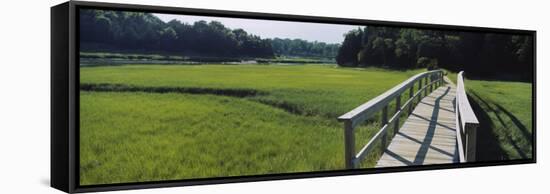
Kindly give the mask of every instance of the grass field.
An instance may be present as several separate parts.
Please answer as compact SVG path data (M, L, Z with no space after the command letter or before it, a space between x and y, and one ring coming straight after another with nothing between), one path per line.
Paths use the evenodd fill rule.
M236 90L252 90L266 93L266 95L258 95L251 98L256 101L289 109L308 115L314 115L325 116L333 119L342 114L378 95L397 84L418 73L423 70L407 71L392 71L374 68L368 69L357 69L337 68L333 66L317 65L190 65L186 66L133 65L96 68L81 68L80 83L103 84L121 84L136 87L148 87L171 88L175 87L190 88L202 88Z
M477 155L478 159L487 161L532 158L532 83L500 81L470 80L466 79L465 84L475 112L480 122L479 135L478 140L483 140L478 142L479 151ZM449 78L454 81L457 74L449 73Z
M81 97L81 158L82 184L166 180L188 178L223 177L228 176L337 169L341 166L341 155L339 141L342 137L340 131L333 129L329 121L313 117L297 116L269 106L242 99L209 95L132 93L82 92Z
M86 84L88 90L81 90L80 125L80 181L81 185L230 176L331 170L343 169L344 165L342 124L337 122L336 117L352 109L421 71L394 71L379 69L351 69L322 65L129 65L125 66L81 67L80 72L81 87ZM357 147L363 146L378 129L377 122L358 127L356 131ZM374 164L376 155L365 160L363 166L368 167Z

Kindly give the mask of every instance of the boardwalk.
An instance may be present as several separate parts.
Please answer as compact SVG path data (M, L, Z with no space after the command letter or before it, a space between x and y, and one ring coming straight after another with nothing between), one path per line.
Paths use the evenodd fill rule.
M375 167L405 166L450 163L459 163L457 141L454 102L456 94L456 89L454 85L447 84L438 88L430 94L422 99L391 141L390 145L386 149Z
M479 123L469 103L463 81L463 71L457 74L456 86L445 76L442 70L433 70L415 75L380 95L344 114L337 118L344 124L344 146L345 168L350 169L361 168L361 162L375 149L383 153L375 167L388 167L470 162L476 161L476 150L477 130ZM359 125L372 118L377 112L381 112L381 127L371 139L356 152L354 129ZM409 116L393 137L388 137L394 135L394 129L399 126L399 119L405 114ZM395 112L389 113L388 108L391 102L395 102ZM402 95L406 94L405 91L409 91L407 100L402 103Z

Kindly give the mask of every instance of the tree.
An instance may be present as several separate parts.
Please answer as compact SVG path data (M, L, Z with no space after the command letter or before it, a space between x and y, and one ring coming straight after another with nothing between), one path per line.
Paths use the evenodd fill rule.
M368 26L363 29L352 30L347 33L338 53L337 60L338 65L346 67L351 66L384 66L390 68L396 68L441 67L453 70L462 70L469 71L468 75L498 76L503 73L525 80L530 80L533 64L533 39L529 36L498 33L468 32L448 31L421 29L374 26Z
M178 39L176 31L172 28L171 27L167 27L160 32L159 48L164 48L165 50L172 51L176 51L177 49L176 45L174 45L174 42Z
M221 22L215 21L208 22L204 21L198 21L192 24L188 24L175 20L165 23L155 16L149 13L118 11L82 10L80 17L81 28L80 26L82 45L83 51L90 50L105 50L109 51L116 50L122 52L155 53L166 53L183 54L192 56L235 57L263 57L270 58L274 56L271 41L254 35L248 34L243 29L232 30L224 26Z
M363 31L359 28L360 29L353 30L345 34L345 38L338 52L336 59L337 63L341 66L354 67L358 65L358 54L361 48L361 42L363 35Z
M337 49L339 48L339 44L326 44L328 43L314 41L312 42L300 39L287 39L275 38L270 40L273 48L274 53L278 55L292 56L303 57L311 57L330 58L334 58L337 54Z

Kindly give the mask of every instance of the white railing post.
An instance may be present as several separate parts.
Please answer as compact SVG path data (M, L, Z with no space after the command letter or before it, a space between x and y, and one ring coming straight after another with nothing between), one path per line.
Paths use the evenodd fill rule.
M467 97L465 86L464 84L463 71L460 71L457 76L456 110L457 134L457 141L462 143L461 148L464 148L459 150L460 158L464 158L464 162L472 162L476 161L476 152L477 130L479 123L471 106Z
M352 124L352 120L347 120L345 121L344 122L344 131L345 151L345 163L346 169L353 169L354 167L355 149L355 145L354 130Z

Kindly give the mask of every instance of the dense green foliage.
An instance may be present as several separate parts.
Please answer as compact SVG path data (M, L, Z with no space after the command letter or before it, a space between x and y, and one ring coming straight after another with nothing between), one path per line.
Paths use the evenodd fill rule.
M285 39L275 38L271 40L273 49L277 55L290 56L312 57L319 58L328 58L332 59L336 57L339 48L339 44L329 44L322 42L316 42L318 41L310 42L305 40L299 39Z
M150 13L118 11L88 10L84 9L80 14L81 51L152 53L168 53L186 56L235 57L272 58L277 55L334 58L339 45L319 42L313 42L297 39L264 39L259 36L247 33L244 29L230 29L217 21L198 21L192 24L182 23L176 19L166 23Z
M471 104L480 123L478 130L478 144L479 150L476 158L482 161L490 161L532 158L532 145L533 120L532 107L533 103L532 94L532 84L520 82L500 81L488 81L467 79L465 83ZM449 78L454 81L456 78L456 73L449 73Z
M502 74L507 74L513 79L529 80L532 76L533 60L533 41L532 37L525 35L497 34L493 33L473 32L445 31L405 28L369 26L350 31L346 35L336 59L339 65L355 67L380 66L395 68L419 68L423 67L432 68L440 67L453 70L464 70L475 76L499 76L503 78Z
M322 65L302 65L288 66L266 65L201 65L196 66L130 65L122 66L81 67L81 84L119 84L137 88L135 92L121 92L81 91L81 184L93 184L161 180L277 173L335 170L344 168L342 125L336 117L378 95L420 71L391 71L373 68L363 69L345 69ZM207 94L192 94L174 91L166 93L150 92L146 93L138 91L142 87L163 88L192 88L213 89L221 91L234 90L260 91L260 93L243 97ZM356 128L356 147L365 145L379 128L377 122ZM373 154L364 161L363 167L373 167L379 155Z
M100 50L133 51L155 53L162 52L175 53L179 53L187 55L216 56L225 57L229 56L248 57L262 57L269 58L273 57L273 52L271 46L270 41L266 39L262 39L258 36L249 34L241 29L232 30L227 28L219 22L213 21L208 23L205 21L198 21L191 25L174 20L165 23L151 13L95 10L81 10L80 17L80 21L81 43L84 47L80 51L93 50Z

